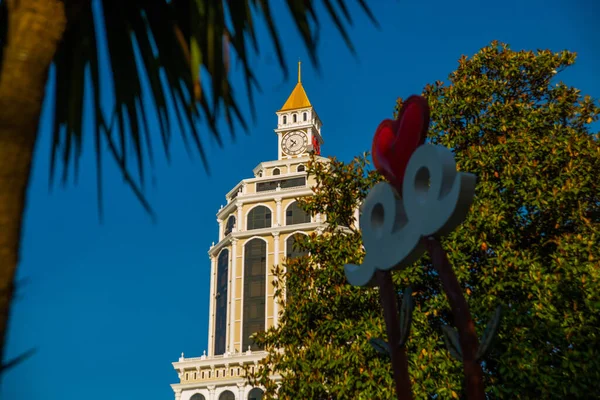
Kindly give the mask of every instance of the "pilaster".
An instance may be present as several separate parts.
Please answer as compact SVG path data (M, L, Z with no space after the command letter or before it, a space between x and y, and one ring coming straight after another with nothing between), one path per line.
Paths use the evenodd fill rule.
M242 209L243 203L239 202L238 201L237 208L237 223L238 231L242 231L245 229L245 225L243 219L243 214Z
M218 218L217 221L219 229L219 234L218 238L220 242L223 238L224 228L223 224L223 220L222 220Z
M276 220L277 226L283 226L282 215L282 199L281 197L277 197L276 199L275 197L276 205Z
M209 356L214 355L214 324L215 296L216 274L216 264L217 260L215 256L211 256L211 266L210 285L209 292L210 290L209 311L209 321L208 344L208 352Z
M234 354L235 350L235 325L236 303L237 260L237 245L238 239L233 238L231 241L231 252L230 283L228 292L229 293L229 327L228 331L229 337L229 346L228 351Z
M212 385L208 386L207 387L207 388L209 392L209 399L207 400L217 400L215 394L216 386Z
M245 400L245 383L238 383L237 385L239 393L239 399L243 400L244 398Z
M273 267L279 265L280 257L280 232L272 232L274 239L274 256ZM273 296L274 305L273 312L274 313L273 318L273 323L275 327L278 325L279 306L279 302L277 298ZM270 282L272 276L268 275L267 281ZM278 279L274 276L273 281L275 281ZM272 274L269 270L267 274Z

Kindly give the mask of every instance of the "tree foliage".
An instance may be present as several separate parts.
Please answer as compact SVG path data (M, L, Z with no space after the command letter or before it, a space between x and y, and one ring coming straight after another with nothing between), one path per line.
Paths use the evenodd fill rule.
M599 135L591 131L600 111L594 100L561 82L553 83L555 75L576 62L574 52L512 51L507 45L494 42L470 58L463 56L448 81L426 86L423 93L431 106L430 142L454 149L458 169L478 175L475 201L465 222L443 241L470 306L480 337L490 316L499 303L505 308L495 344L483 363L487 391L490 398L594 398L598 392L600 377L600 246L600 187L595 176L600 167ZM343 270L344 263L362 261L360 232L347 229L353 211L379 177L367 167L366 155L347 164L334 160L327 165L312 164L309 171L316 179L315 196L302 201L307 211L325 213L329 225L322 235L312 235L300 244L310 251L308 256L286 262L287 270L276 268L278 279L285 279L295 294L282 312L280 324L257 338L269 352L262 370L251 378L267 388L267 397L277 394L279 398L394 398L390 361L376 354L367 340L386 335L376 289L357 289L347 284ZM441 326L454 322L449 307L427 255L414 265L393 275L399 291L410 284L416 301L413 326L407 345L415 398L458 398L463 396L462 368L444 347ZM282 377L280 386L269 381L268 375L277 370Z

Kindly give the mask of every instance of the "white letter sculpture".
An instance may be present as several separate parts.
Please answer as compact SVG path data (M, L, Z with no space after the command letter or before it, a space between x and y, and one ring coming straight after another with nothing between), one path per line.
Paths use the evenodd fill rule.
M348 282L356 286L375 286L375 270L387 271L392 269L399 270L418 260L425 250L421 239L430 236L440 236L448 234L464 220L473 201L476 179L475 174L456 172L456 165L452 152L443 146L425 144L418 147L410 157L402 184L402 198L388 182L381 182L373 187L364 202L360 219L364 248L366 252L362 265L345 264L345 271Z

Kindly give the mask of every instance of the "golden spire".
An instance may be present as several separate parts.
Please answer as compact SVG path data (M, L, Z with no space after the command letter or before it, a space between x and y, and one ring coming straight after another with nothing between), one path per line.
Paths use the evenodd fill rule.
M294 109L310 107L312 106L307 96L302 84L301 79L301 62L299 59L298 64L298 81L295 87L292 92L283 106L279 111L285 111Z

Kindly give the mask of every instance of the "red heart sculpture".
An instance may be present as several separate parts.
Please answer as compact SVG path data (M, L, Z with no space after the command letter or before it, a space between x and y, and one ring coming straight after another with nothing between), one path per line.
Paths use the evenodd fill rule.
M372 146L372 156L375 167L397 190L401 194L404 175L408 162L412 154L425 140L429 125L429 107L427 102L422 96L412 95L405 101L400 111L398 118L394 121L387 119L381 122L376 131Z

